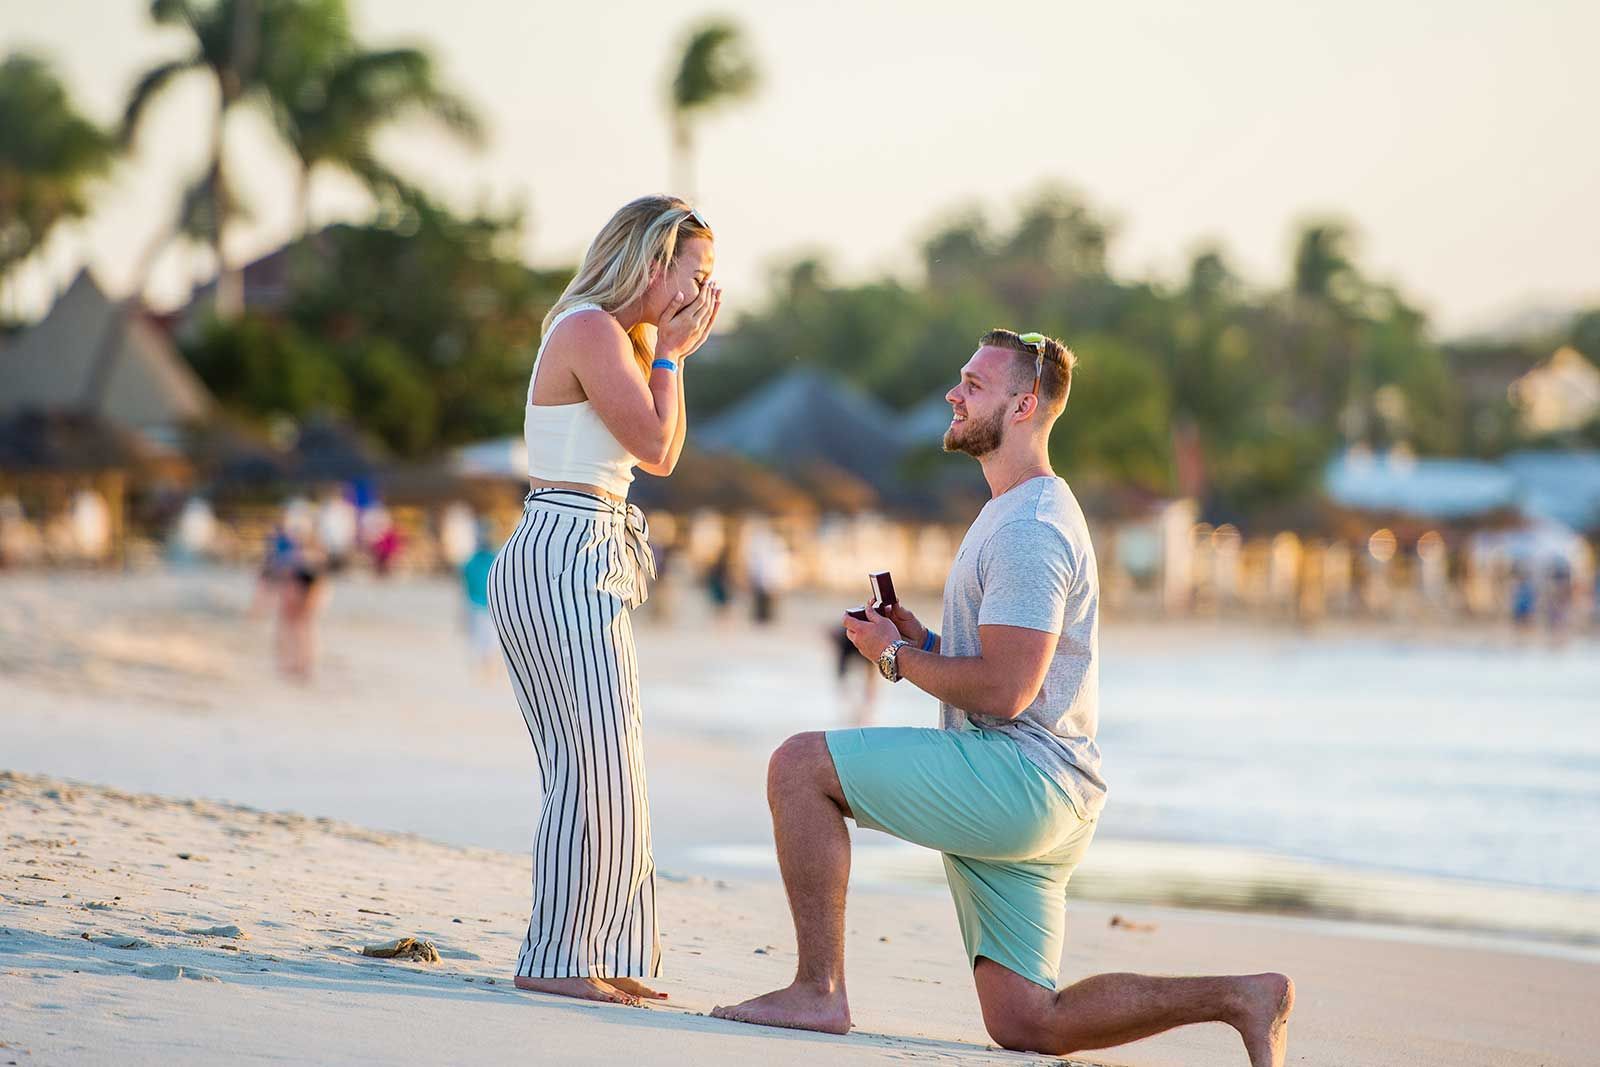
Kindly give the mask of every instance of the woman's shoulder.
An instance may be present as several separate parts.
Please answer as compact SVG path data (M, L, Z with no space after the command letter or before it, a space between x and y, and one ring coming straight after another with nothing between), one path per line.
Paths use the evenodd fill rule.
M555 325L551 339L553 343L559 335L574 340L598 341L613 340L627 341L627 335L615 318L597 305L581 305L563 314Z

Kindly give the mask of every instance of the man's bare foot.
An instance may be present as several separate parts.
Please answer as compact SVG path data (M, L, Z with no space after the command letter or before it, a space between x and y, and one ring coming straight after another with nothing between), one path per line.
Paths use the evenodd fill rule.
M1287 1023L1294 1004L1294 984L1285 974L1267 973L1241 978L1241 999L1238 1018L1232 1021L1243 1039L1252 1067L1284 1067L1287 1043Z
M621 990L604 980L588 977L556 978L533 978L517 976L514 982L516 989L565 996L581 999L622 1004L632 1006L641 1006L639 997Z
M653 989L631 978L623 977L612 977L604 980L611 986L625 993L644 999L655 999L664 1000L668 999L668 994Z
M713 1017L754 1024L844 1034L849 1031L851 1025L846 997L842 987L833 992L822 992L815 987L797 982L788 987L727 1007L717 1006L712 1012Z

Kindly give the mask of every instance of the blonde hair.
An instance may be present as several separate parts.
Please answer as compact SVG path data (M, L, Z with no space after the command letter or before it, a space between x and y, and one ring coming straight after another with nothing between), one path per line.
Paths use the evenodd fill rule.
M680 240L698 237L714 240L712 232L688 203L676 197L659 195L636 198L619 209L595 236L571 282L544 318L540 331L547 331L555 318L569 308L590 302L613 314L642 296L650 284L651 268L666 269L675 258ZM652 355L646 330L650 324L640 323L628 331L636 360L647 369Z

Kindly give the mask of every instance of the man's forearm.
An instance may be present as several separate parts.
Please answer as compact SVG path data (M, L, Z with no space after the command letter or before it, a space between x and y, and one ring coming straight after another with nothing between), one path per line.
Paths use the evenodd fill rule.
M932 696L956 708L1000 718L1013 718L1022 710L1016 707L1016 686L998 677L994 665L981 657L942 656L935 651L926 653L908 645L899 651L897 661L901 676Z

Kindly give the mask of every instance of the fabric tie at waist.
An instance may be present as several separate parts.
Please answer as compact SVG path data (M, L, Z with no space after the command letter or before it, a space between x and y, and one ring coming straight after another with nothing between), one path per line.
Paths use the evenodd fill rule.
M634 570L633 593L626 598L629 608L637 607L646 599L648 583L657 577L655 557L649 543L649 524L644 512L635 504L615 501L597 495L576 490L551 488L530 491L525 498L525 506L535 505L565 511L590 514L598 521L608 520L621 528L630 561Z

